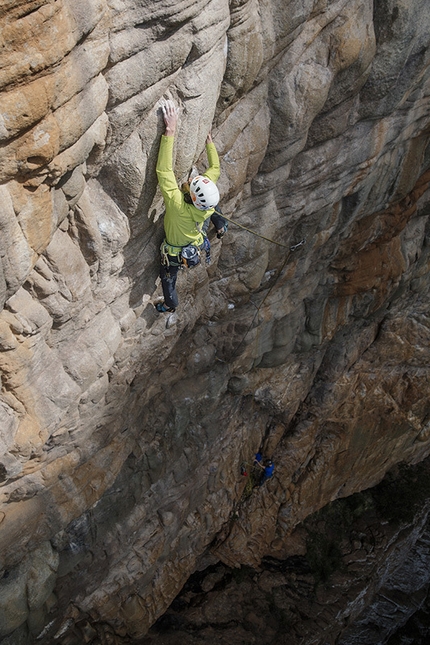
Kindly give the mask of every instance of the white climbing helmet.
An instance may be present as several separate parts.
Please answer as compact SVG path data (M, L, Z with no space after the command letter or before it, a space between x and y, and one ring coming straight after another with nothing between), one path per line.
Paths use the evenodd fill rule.
M193 203L194 206L200 210L207 210L215 207L219 202L220 197L218 189L214 182L206 177L198 175L190 182L190 192Z

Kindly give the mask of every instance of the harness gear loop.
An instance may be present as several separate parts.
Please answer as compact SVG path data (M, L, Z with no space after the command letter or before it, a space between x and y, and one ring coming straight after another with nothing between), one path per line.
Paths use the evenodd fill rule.
M168 257L168 251L166 243L163 241L160 247L161 256L161 260L162 264L166 267L169 267L170 265Z

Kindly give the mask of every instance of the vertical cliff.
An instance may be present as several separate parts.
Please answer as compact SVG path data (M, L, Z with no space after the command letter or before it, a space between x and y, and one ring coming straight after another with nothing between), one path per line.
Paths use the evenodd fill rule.
M289 550L296 554L283 559L267 556L255 567L230 568L219 562L193 574L170 607L149 632L144 645L197 645L204 642L210 645L239 645L243 643L267 645L309 645L317 643L327 645L379 645L384 642L390 645L426 645L430 631L428 609L430 581L429 568L429 499L430 490L429 459L414 466L399 466L390 471L381 483L374 488L334 501L298 525L289 541Z
M376 485L396 463L420 463L430 452L428 279L430 174L430 18L426 0L209 0L6 0L0 9L0 232L0 449L0 637L7 643L78 643L75 627L87 625L88 643L97 637L97 625L107 626L115 639L141 639L195 570L214 564L257 567L263 558L285 559L297 553L294 528L328 503ZM163 206L156 182L155 163L163 124L159 105L169 97L182 109L175 148L175 173L180 182L193 165L205 168L204 140L211 127L223 166L219 186L225 215L258 235L232 224L223 240L212 239L212 266L180 272L180 306L173 316L158 316L153 305L161 295L158 272ZM259 448L276 462L275 477L254 492L240 470Z

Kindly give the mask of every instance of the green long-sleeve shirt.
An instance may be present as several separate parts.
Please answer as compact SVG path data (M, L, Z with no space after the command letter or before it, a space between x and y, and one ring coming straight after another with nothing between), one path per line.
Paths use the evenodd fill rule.
M199 246L203 243L203 236L197 225L202 223L213 214L214 209L203 211L199 210L193 205L185 202L184 195L178 186L173 170L173 164L172 160L173 152L174 137L162 135L160 145L156 171L166 210L164 218L164 228L167 243L174 246L184 246L188 244ZM210 168L203 175L216 183L220 175L220 162L214 143L205 145Z

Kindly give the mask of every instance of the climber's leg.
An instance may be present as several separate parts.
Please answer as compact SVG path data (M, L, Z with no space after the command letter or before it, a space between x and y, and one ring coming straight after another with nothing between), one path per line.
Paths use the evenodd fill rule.
M160 274L165 304L167 309L176 309L178 305L178 298L176 288L177 273L178 273L180 267L170 264L167 266L161 264L160 269ZM177 262L177 258L169 256L169 262Z

